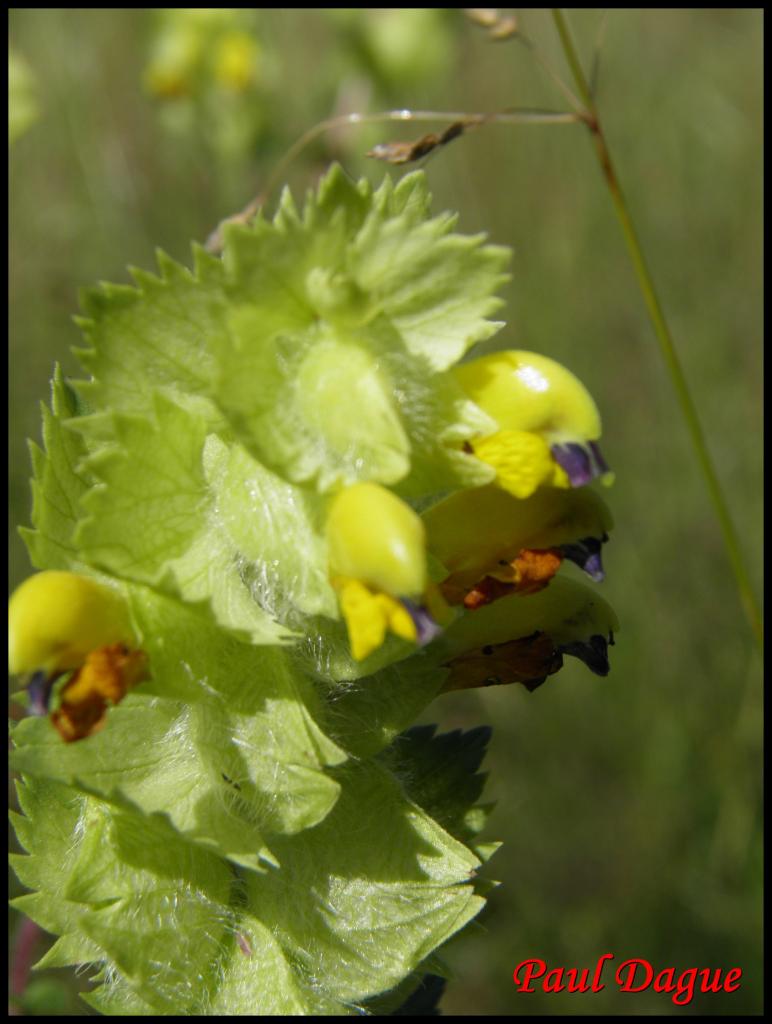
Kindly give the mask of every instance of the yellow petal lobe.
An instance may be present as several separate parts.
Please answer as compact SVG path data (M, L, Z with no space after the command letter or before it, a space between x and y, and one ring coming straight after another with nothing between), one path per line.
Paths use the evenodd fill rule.
M472 443L473 452L478 458L492 466L497 472L497 484L517 498L522 499L529 498L540 486L571 487L566 473L554 460L548 444L540 435L531 432L514 430L503 430Z
M347 626L352 655L359 662L383 644L387 630L409 641L416 641L416 628L410 615L399 601L383 593L374 593L360 581L351 579L338 583L340 607Z

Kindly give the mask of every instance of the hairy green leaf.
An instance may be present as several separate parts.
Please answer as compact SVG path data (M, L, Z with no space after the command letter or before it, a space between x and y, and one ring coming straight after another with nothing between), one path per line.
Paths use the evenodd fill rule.
M32 521L34 528L20 531L27 545L32 563L38 568L65 569L75 568L83 559L73 539L73 533L81 512L78 503L90 485L89 475L80 466L87 449L81 438L66 426L66 421L79 414L78 399L57 365L52 382L51 410L41 404L45 452L30 441L30 450L33 469L32 492Z

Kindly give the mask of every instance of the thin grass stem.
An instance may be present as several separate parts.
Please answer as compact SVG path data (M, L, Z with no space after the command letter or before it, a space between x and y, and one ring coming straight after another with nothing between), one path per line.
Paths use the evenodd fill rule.
M682 414L686 422L692 445L706 484L721 530L725 547L736 581L741 601L759 646L764 645L761 612L754 593L737 533L707 445L697 410L648 266L611 158L591 92L564 16L560 9L552 9L553 18L576 88L586 105L584 120L591 132L596 152L626 244L629 256L653 326L660 350L670 376Z
M230 222L245 222L251 219L267 201L283 177L290 164L317 138L325 133L342 127L393 121L453 123L463 121L469 125L496 124L519 125L536 125L577 124L583 119L581 114L573 112L533 109L512 108L504 111L483 113L436 111L400 109L367 114L355 112L336 116L319 122L298 138L282 157L271 174L263 191L238 213L228 218L219 225L207 240L206 247L211 252L219 252L222 247L222 226Z

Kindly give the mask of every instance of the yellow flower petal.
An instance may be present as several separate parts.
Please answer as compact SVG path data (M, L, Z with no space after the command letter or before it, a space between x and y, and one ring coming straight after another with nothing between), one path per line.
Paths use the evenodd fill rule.
M15 674L44 670L48 673L57 673L81 666L91 650L115 643L133 644L133 636L125 601L118 591L99 583L95 579L64 571L50 570L37 573L27 578L14 592L9 602L9 672Z
M341 611L347 626L352 654L356 661L361 661L383 644L387 630L409 641L416 641L416 628L409 614L399 601L383 593L373 593L361 581L350 579L337 582Z
M502 430L488 437L472 442L473 451L476 456L496 469L498 485L519 499L529 498L541 485L567 488L571 485L565 472L554 460L548 444L540 435L526 431Z
M339 492L330 503L326 524L330 571L333 576L362 581L376 593L388 593L416 599L424 592L427 581L424 523L409 505L386 488L371 482L360 482Z
M352 654L355 660L360 661L383 644L387 625L383 611L377 601L366 587L353 579L343 586L340 593L340 607L347 626Z
M386 594L379 594L377 598L386 617L389 630L403 639L414 642L417 636L416 627L411 617L405 608L400 602Z
M601 435L601 419L594 401L584 385L573 373L552 358L519 349L494 353L455 367L453 372L463 388L476 404L494 418L503 430L519 430L539 433L551 443L566 441L588 442L597 440Z

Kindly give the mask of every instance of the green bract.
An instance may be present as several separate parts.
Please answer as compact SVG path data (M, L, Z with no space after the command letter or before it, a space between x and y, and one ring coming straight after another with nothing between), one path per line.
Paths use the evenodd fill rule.
M159 255L160 277L134 272L137 288L105 285L83 296L85 347L79 354L90 380L69 382L54 374L52 408L43 410L44 451L33 445L33 527L24 534L36 568L65 570L120 585L137 648L146 654L151 676L110 710L103 730L64 746L46 717L26 717L14 728L15 764L22 774L17 832L27 854L13 859L20 878L32 891L15 904L59 939L43 960L48 966L93 963L103 984L88 998L103 1014L225 1015L382 1013L408 994L438 961L425 959L481 909L476 872L495 847L475 838L484 822L477 771L485 743L477 733L436 737L425 729L398 736L446 684L449 658L468 657L480 638L461 613L448 611L448 640L436 640L434 583L448 571L423 551L424 527L416 512L461 489L489 485L495 470L472 455L469 440L494 434L498 425L463 392L451 369L474 344L492 336L508 251L453 232L454 217L429 217L425 178L418 172L373 191L335 167L299 212L287 191L274 220L227 228L222 259L196 248L193 272ZM340 573L376 587L365 598L387 618L392 630L378 649L355 661L339 608ZM357 506L336 521L336 499L362 484L386 512L386 547L369 549ZM496 644L523 637L521 615L512 638L496 616ZM560 651L582 641L559 634Z

